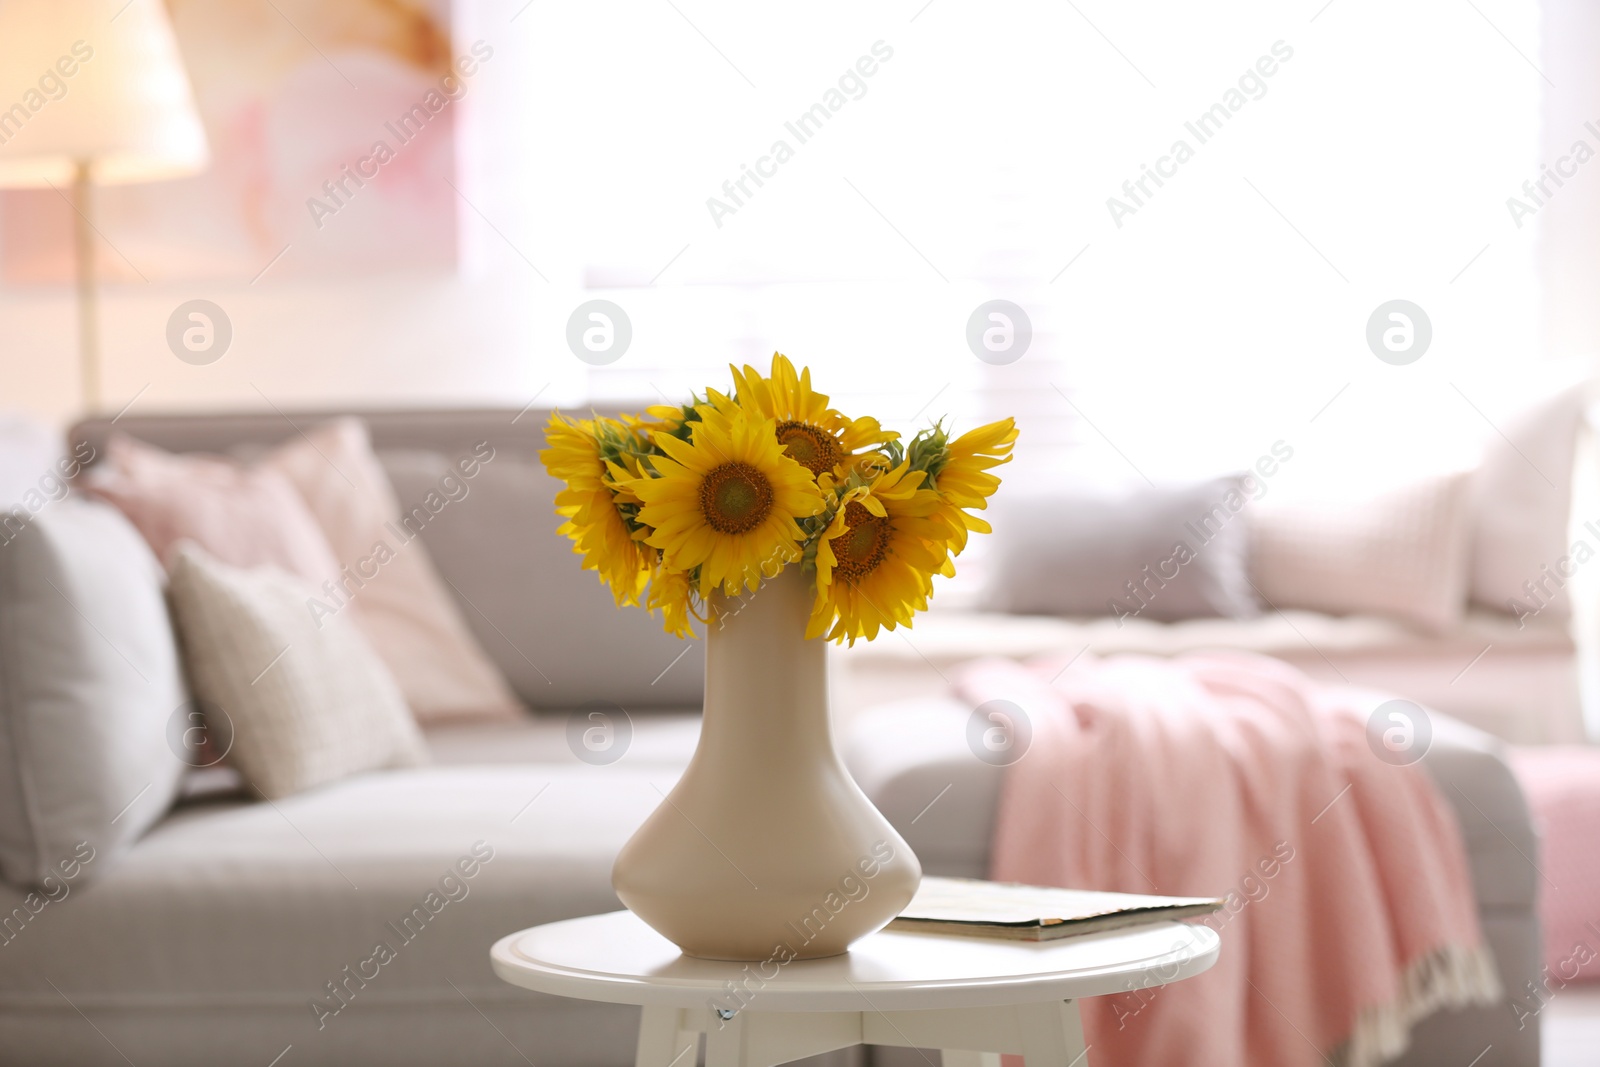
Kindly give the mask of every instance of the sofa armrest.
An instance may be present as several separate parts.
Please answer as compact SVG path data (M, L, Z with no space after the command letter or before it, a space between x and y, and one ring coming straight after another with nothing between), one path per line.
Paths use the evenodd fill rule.
M1457 814L1471 868L1474 890L1480 911L1499 908L1534 911L1538 895L1538 836L1525 798L1508 761L1504 741L1452 718L1434 713L1431 717L1432 743L1421 763Z
M842 754L855 780L912 848L929 875L986 878L1004 768L980 761L968 746L966 730L971 710L950 698L923 698L884 705L858 715L850 724L841 745Z

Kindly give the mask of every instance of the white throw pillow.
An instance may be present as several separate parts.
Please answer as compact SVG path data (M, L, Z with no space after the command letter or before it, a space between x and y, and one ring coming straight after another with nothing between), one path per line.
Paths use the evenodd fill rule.
M1470 598L1475 604L1517 615L1512 600L1549 617L1564 618L1570 613L1569 596L1546 573L1566 552L1577 434L1586 386L1572 384L1505 419L1488 440L1479 469L1475 472L1472 499L1473 533L1470 568ZM1531 582L1544 585L1530 594L1524 584Z
M1367 494L1291 501L1268 497L1251 509L1251 575L1258 592L1273 608L1313 610L1335 615L1358 614L1389 616L1435 632L1447 630L1461 620L1466 598L1471 474L1460 471L1436 475L1386 490L1371 490Z
M394 678L359 631L343 616L315 618L307 605L317 591L275 567L241 569L222 564L191 543L178 550L170 574L172 601L195 695L207 712L225 714L229 724L208 724L213 737L233 736L228 757L257 792L271 800L367 770L414 765L423 761L424 744Z

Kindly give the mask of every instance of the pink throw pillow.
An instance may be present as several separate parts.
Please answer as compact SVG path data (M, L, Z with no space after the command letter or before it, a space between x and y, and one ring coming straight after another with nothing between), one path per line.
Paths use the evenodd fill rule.
M479 645L418 536L401 526L401 508L382 465L372 450L366 425L357 418L343 418L318 426L290 440L262 460L257 469L278 472L298 490L324 534L341 569L332 592L319 599L326 608L343 612L342 603L356 607L356 621L396 678L416 718L424 725L472 719L519 718L523 711L499 671Z
M104 462L91 471L89 491L114 504L141 533L159 560L170 568L176 546L187 539L195 542L220 561L242 569L273 565L318 587L336 577L339 568L328 541L297 490L283 474L270 468L246 467L225 458L193 454L176 455L120 434L109 439Z

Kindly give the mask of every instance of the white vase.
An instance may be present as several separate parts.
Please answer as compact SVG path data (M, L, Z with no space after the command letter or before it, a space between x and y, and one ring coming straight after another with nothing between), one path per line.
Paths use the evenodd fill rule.
M826 643L804 637L812 597L810 576L792 564L743 599L717 598L706 637L706 688L699 745L682 778L624 847L614 865L612 883L623 904L690 956L724 960L761 961L830 956L885 925L909 903L922 871L914 853L850 777L834 747L827 698Z

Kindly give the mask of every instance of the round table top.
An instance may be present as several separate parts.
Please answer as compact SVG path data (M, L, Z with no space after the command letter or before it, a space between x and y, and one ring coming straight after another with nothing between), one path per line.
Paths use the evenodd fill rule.
M1028 1004L1117 993L1179 980L1206 971L1217 960L1221 937L1208 927L1170 922L1043 942L1023 942L883 930L861 940L846 954L822 959L744 963L689 958L630 912L622 911L546 924L505 936L490 951L495 973L506 982L540 992L600 1002L692 1008L728 997L726 983L734 981L755 993L750 1010L791 1012L872 1010L890 1011Z

